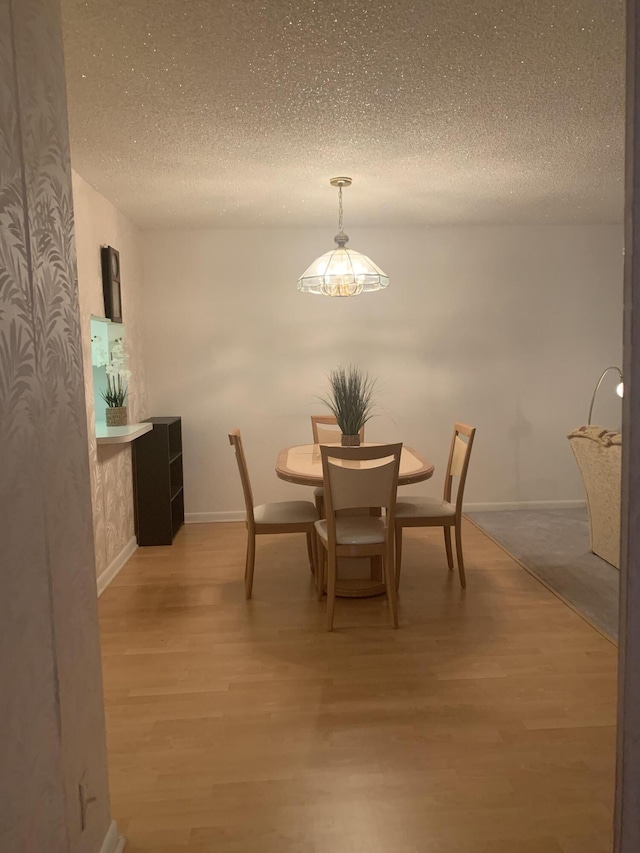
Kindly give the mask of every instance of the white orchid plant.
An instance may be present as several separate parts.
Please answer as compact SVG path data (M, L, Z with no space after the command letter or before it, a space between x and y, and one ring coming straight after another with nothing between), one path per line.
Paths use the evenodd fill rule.
M133 373L125 366L128 358L125 348L125 338L117 338L111 348L110 360L105 369L107 376L107 387L101 391L101 395L109 408L123 407L128 393L127 383Z

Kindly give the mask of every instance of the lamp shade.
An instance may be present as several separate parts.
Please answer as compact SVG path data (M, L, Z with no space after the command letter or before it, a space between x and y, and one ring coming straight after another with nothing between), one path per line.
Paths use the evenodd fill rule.
M332 296L354 296L364 292L372 292L386 288L389 284L389 278L370 258L354 250L339 246L318 257L297 281L297 289L302 292Z

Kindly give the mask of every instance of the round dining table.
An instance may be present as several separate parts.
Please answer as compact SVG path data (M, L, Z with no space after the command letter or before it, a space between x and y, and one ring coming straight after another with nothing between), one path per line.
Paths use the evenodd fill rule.
M316 444L310 444L285 448L279 454L276 465L276 473L279 478L292 483L317 487L323 485L323 476L320 446ZM434 473L434 466L425 458L411 447L403 446L401 453L398 482L399 486L409 485L429 479ZM365 443L361 446L379 446L380 443Z
M314 487L323 486L323 477L320 447L317 443L286 448L279 453L276 465L276 473L279 478L288 482ZM346 577L342 571L345 562L362 564L362 559L340 560L340 573L336 586L336 594L343 597L366 597L383 594L386 590L383 578L382 568L378 559L367 560L369 566L366 577ZM431 478L435 470L433 465L413 448L403 445L400 462L398 481L399 486L414 484ZM379 446L380 443L364 443L363 446Z

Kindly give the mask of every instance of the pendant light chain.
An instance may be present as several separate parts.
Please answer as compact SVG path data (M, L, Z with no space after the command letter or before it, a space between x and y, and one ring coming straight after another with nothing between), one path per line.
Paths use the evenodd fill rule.
M350 182L344 182L340 181L335 183L338 188L339 214L338 233L334 239L340 248L344 248L349 239L347 235L344 233L343 222L343 186L348 186Z

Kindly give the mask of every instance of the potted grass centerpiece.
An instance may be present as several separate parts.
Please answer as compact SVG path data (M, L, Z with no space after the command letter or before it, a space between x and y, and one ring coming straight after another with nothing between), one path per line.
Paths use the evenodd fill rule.
M125 403L128 392L127 386L123 383L123 378L129 378L124 375L131 372L122 370L116 372L107 367L107 389L101 390L101 394L107 406L106 411L106 426L125 426L127 423L127 409Z
M334 369L328 374L329 386L328 396L319 398L326 404L334 416L342 434L341 442L342 446L358 446L360 442L360 431L367 421L373 416L375 383L369 376L356 365L351 365L347 368L340 366Z
M111 349L110 362L106 367L106 388L99 390L107 406L105 415L107 426L125 426L127 422L127 407L125 406L128 390L126 382L130 379L132 372L124 367L127 358L124 339L117 339Z

